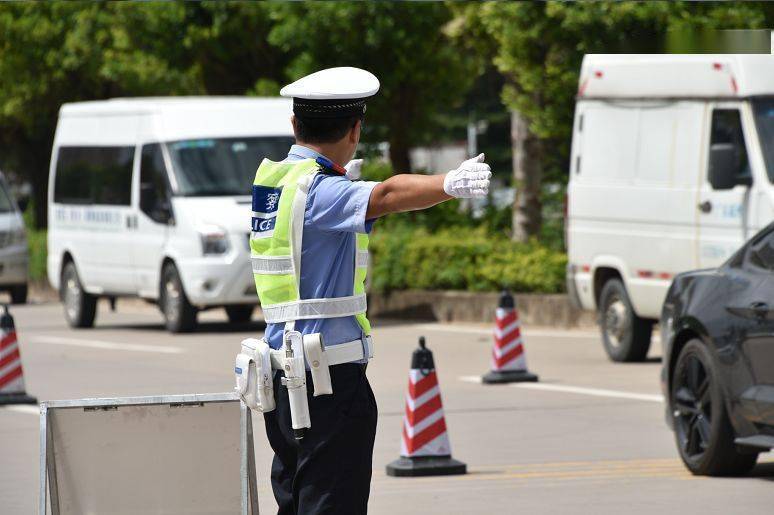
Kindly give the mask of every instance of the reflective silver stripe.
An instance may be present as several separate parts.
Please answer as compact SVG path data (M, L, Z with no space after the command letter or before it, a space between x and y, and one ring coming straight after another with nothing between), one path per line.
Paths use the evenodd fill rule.
M293 274L293 267L292 258L289 256L251 256L252 269L253 273L264 274L272 274L276 275L281 274Z
M367 250L363 251L359 249L356 254L356 267L361 268L367 268L368 264L369 257L369 253Z
M318 299L306 299L263 307L264 317L267 323L279 323L292 320L309 319L334 318L364 313L367 309L366 294L353 295L355 296Z

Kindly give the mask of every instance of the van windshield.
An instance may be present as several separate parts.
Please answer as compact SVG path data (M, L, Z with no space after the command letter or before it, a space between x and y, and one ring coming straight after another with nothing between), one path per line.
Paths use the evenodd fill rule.
M216 196L249 195L256 171L262 159L266 158L278 161L284 159L290 146L294 143L294 138L287 136L270 137L217 138L176 141L167 143L178 188L177 194L184 196Z
M753 104L756 122L761 146L764 156L767 172L770 182L774 183L774 98L754 99Z

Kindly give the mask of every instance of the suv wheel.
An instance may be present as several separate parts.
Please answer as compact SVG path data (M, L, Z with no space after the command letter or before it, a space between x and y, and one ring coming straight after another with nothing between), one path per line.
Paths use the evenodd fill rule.
M616 362L632 362L645 360L650 346L653 322L639 317L635 313L623 283L618 279L610 279L605 284L600 295L599 306L599 322L604 348L609 358Z
M233 324L240 324L249 322L251 320L255 305L249 304L247 305L230 305L225 307L225 309L229 322Z
M727 415L724 399L718 380L716 369L709 351L699 340L691 340L682 349L676 363L671 382L670 406L674 423L676 442L681 457L686 466L695 475L741 475L750 471L755 465L757 458L757 452L742 453L734 443L734 432Z
M197 309L191 305L185 293L181 279L178 270L174 264L168 263L163 267L161 276L160 307L165 320L165 326L170 332L175 333L190 332L196 327L197 321Z
M64 305L65 317L69 325L76 328L88 328L93 327L96 313L97 298L84 290L80 281L74 261L68 261L63 268L60 284L60 297Z

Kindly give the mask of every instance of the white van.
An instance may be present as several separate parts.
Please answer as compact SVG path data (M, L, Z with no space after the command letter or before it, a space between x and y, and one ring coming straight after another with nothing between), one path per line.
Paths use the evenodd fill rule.
M196 97L120 99L66 104L61 107L53 147L49 180L48 279L59 290L70 326L91 327L94 323L97 297L138 296L158 303L170 331L177 332L194 329L198 310L223 306L232 322L248 321L257 302L249 258L251 187L256 169L263 158L282 160L292 142L291 101L283 99Z
M686 270L719 266L749 237L774 219L774 55L587 55L583 61L575 114L568 193L568 293L581 307L598 312L605 349L613 361L634 361L646 358L654 321L659 318L664 297L674 275Z

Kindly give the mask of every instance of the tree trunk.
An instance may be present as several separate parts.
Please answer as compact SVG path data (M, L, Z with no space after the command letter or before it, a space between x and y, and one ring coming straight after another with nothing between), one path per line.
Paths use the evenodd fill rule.
M393 169L393 173L410 173L411 171L409 152L410 149L408 140L404 136L401 131L392 131L392 132L389 142L389 156Z
M521 114L514 110L511 114L511 133L513 168L513 183L516 190L513 207L512 224L512 239L516 241L525 242L531 237L539 234L542 222L542 207L540 198L542 174L541 149L540 141L529 132L528 124Z

